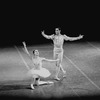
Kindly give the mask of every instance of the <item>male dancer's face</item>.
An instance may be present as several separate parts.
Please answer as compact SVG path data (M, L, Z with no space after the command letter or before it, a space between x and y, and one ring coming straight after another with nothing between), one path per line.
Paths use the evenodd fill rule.
M57 27L55 30L56 35L60 35L60 31Z

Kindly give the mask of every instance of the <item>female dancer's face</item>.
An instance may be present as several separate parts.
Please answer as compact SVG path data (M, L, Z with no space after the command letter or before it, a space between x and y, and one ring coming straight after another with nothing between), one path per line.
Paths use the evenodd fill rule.
M39 51L37 50L35 50L34 53L35 56L39 56Z

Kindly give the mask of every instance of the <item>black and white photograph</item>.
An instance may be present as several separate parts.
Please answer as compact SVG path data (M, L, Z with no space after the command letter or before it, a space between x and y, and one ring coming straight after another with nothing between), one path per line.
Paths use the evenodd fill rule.
M1 10L1 18L0 44L0 100L5 99L9 100L30 99L63 99L70 100L68 99L81 100L85 99L92 100L90 99L96 100L100 98L100 39L100 21L99 8L98 3L90 2L80 2L76 1L70 2L52 2L48 1L44 2L28 2L22 1L24 2L17 2L6 1L2 3Z

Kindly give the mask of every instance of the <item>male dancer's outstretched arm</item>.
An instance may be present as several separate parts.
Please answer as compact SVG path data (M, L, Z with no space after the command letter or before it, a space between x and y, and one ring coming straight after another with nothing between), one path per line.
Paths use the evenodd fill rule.
M71 41L78 40L84 37L82 36L84 35L80 35L77 37L70 37L66 35L64 35L64 40L65 40L69 41L67 40Z
M52 35L46 35L44 32L43 30L41 34L46 38L49 39L53 39L54 34Z

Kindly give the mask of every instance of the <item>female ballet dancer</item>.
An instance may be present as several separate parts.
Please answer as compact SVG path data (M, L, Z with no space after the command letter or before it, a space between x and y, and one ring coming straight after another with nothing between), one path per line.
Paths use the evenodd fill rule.
M47 59L42 57L39 57L39 51L37 50L33 50L33 54L32 57L28 51L27 46L26 48L26 43L24 42L22 42L24 46L24 51L28 54L31 59L33 64L33 68L29 70L28 74L32 76L33 80L32 85L31 83L31 88L34 89L34 85L40 85L53 83L54 82L46 81L48 82L44 81L40 81L40 77L46 78L50 76L52 74L48 71L50 70L46 70L48 69L42 67L43 61L56 62L60 61L58 59L56 60Z

